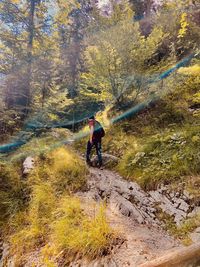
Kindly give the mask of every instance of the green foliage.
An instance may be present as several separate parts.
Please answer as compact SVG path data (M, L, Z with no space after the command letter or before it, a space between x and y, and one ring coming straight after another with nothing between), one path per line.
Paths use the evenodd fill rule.
M163 221L165 223L165 227L174 237L179 239L184 245L190 245L193 243L191 239L190 235L196 228L200 226L200 214L198 214L191 218L188 218L185 220L178 226L174 223L173 218L172 218L168 215L160 213L161 214L158 214L159 219Z
M134 150L136 149L138 145L137 140L134 136L127 135L125 131L123 130L123 126L126 124L124 123L117 126L113 126L107 131L106 136L103 141L103 146L104 150L109 152L109 153L118 157L122 157L127 151Z
M13 133L19 130L22 124L19 113L16 111L11 109L7 110L3 104L2 107L0 102L0 112L2 115L0 119L0 130L1 138L0 143L2 143L6 141Z
M200 184L200 176L198 175L196 176L189 176L187 180L185 182L185 187L188 192L193 196L193 203L196 205L198 205L198 202L200 198L200 193L198 189L198 188ZM196 135L195 137L192 138L196 141L197 139Z
M135 151L130 151L125 154L119 166L119 171L127 176L135 179L144 187L149 188L156 187L160 183L169 183L188 175L200 173L199 165L200 161L198 150L199 152L199 127L192 127L189 125L183 128L165 131L164 133L158 133L157 135L140 139L139 143L142 144L139 150Z
M72 137L72 133L69 130L65 129L54 129L50 130L42 129L35 134L40 136L34 137L28 142L21 147L15 152L8 156L8 159L14 162L17 160L21 159L22 160L26 158L27 156L31 156L36 157L42 154L43 154L47 155L49 151L51 151L58 147L62 146L64 142L65 142ZM30 132L23 132L21 136L22 141L25 137L25 139L34 135Z
M189 53L189 51L194 51L198 49L199 37L200 39L199 30L199 26L198 21L194 19L195 15L195 5L192 4L191 1L181 1L177 0L175 1L166 1L160 11L158 16L155 17L155 25L159 24L163 29L165 33L169 34L167 42L165 45L167 44L168 48L173 44L175 49L175 54L178 59L181 56L185 53ZM169 55L169 48L163 56L164 56L165 60ZM186 12L187 9L191 9L191 12Z
M189 239L189 236L188 235L198 227L200 226L200 215L198 214L199 215L194 216L196 217L190 218L186 220L178 227L177 228L175 232L175 235L180 238L185 239L188 237Z
M174 221L173 217L167 214L161 210L157 209L158 210L156 215L158 219L164 223L164 228L172 235L176 238L180 240L184 245L191 245L192 243L192 241L190 237L190 233L194 231L196 228L200 226L200 214L196 214L194 217L188 218L181 222L181 224L177 226L177 225Z
M60 195L65 192L74 192L85 186L87 170L85 165L72 150L61 147L62 148L55 149L51 151L47 150L40 154L36 158L36 167L29 175L27 178L22 177L22 172L21 168L22 162L21 152L19 152L20 156L16 156L12 158L12 162L6 161L0 163L1 189L1 199L0 203L1 209L1 225L8 218L26 209L30 199L30 193L39 198L38 202L34 202L33 206L48 198L47 196L51 194ZM30 151L31 147L29 143L26 148ZM34 141L31 145L35 145ZM50 189L54 192L52 194ZM34 215L31 216L33 219Z
M198 65L196 64L190 67L184 68L180 70L179 75L175 75L166 80L163 83L160 99L155 101L138 115L133 114L128 120L112 127L108 132L104 140L105 148L107 151L121 157L118 169L120 173L129 179L134 179L140 183L144 188L154 188L161 183L173 183L181 180L190 175L198 175L200 172L199 166L200 166L199 150L200 144L199 134L198 111L199 80Z
M187 31L187 28L189 24L188 25L187 19L187 15L188 14L184 13L181 15L181 19L180 21L181 27L179 31L178 38L183 38Z
M113 10L109 16L102 16L100 11L85 1L52 1L57 7L53 13L48 1L35 1L10 0L1 2L0 7L0 77L2 81L0 88L0 126L1 142L20 129L28 114L31 121L44 125L59 123L60 118L65 122L83 119L95 111L117 103L117 110L113 107L113 117L123 113L122 107L149 99L153 95L161 98L138 116L109 128L103 141L103 149L121 158L117 168L124 176L137 181L145 188L154 188L159 183L177 183L189 175L200 175L199 149L200 145L199 124L199 105L200 101L199 88L199 59L192 60L192 65L181 69L166 79L157 83L149 84L149 77L161 73L192 52L197 53L200 39L199 21L194 11L185 12L195 5L189 1L166 1L155 14L146 9L144 20L135 22L133 18L135 13L128 1L111 1ZM85 187L87 170L85 165L71 149L62 147L63 142L71 136L69 132L57 130L42 134L38 129L37 136L6 159L8 162L0 162L0 212L1 218L0 225L12 235L10 239L13 252L19 256L19 261L24 262L26 253L43 246L45 266L54 266L54 260L58 254L64 252L68 256L77 254L86 255L92 258L103 255L109 248L113 241L113 235L102 210L92 219L85 215L78 200L69 195ZM33 155L36 159L36 167L25 180L22 176L21 169L22 160L28 155ZM192 229L197 223L190 222L180 229L180 235L185 235L187 231ZM199 198L199 194L195 188L199 181L193 178L193 182L186 187ZM75 145L85 151L85 139ZM139 9L144 11L145 7L141 1ZM173 228L169 218L168 223Z
M104 30L100 30L97 34L90 36L87 41L87 47L85 51L85 58L87 67L87 71L81 75L81 93L85 95L91 95L97 99L99 98L108 103L111 101L119 103L128 97L133 100L136 99L139 94L146 89L145 84L146 80L145 76L149 74L148 61L155 53L166 36L160 27L155 27L149 36L146 38L141 34L140 30L139 23L133 23L131 19L133 15L129 7L127 10L127 16L119 17L118 24L114 23L110 26L108 26ZM112 22L116 17L115 13L118 9L114 10L112 16L108 19ZM116 9L118 6L116 3Z

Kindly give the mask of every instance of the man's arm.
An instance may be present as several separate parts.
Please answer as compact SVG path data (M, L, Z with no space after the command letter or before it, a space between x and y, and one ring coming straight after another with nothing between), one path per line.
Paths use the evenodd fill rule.
M90 142L92 145L93 138L94 128L93 124L90 128Z

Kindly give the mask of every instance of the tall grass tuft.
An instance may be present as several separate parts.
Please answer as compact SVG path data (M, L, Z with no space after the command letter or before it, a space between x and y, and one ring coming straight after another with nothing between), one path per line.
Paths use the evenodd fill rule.
M82 212L80 204L78 200L74 198L66 198L61 201L61 205L58 210L60 214L58 218L53 222L52 227L52 241L56 246L58 250L65 250L69 254L75 254L77 253L93 258L104 255L106 253L108 253L110 245L113 243L114 238L114 234L106 219L106 218L103 206L100 207L99 211L93 219L89 218Z

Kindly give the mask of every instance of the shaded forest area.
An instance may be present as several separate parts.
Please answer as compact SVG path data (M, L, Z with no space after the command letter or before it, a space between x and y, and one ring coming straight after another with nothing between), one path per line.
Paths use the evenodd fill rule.
M160 90L174 89L171 84L164 80L159 82L155 85L148 81L162 73L184 58L192 54L196 55L199 51L199 29L200 23L199 5L198 1L129 1L110 1L103 3L96 1L48 1L32 0L28 1L12 0L6 1L2 0L0 4L0 19L1 23L0 36L0 73L1 77L0 94L0 111L2 115L0 120L1 142L6 140L24 126L31 129L41 128L45 126L54 127L71 125L80 122L90 115L109 106L115 107L119 110L132 106L154 94L160 94ZM198 105L198 98L190 105Z

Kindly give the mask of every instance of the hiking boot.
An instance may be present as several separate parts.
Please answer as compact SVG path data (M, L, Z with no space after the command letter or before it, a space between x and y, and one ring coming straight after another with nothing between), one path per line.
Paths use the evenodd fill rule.
M102 170L105 168L101 165L100 167L99 165L99 169Z
M92 162L90 160L86 160L86 164L89 166L92 166Z

